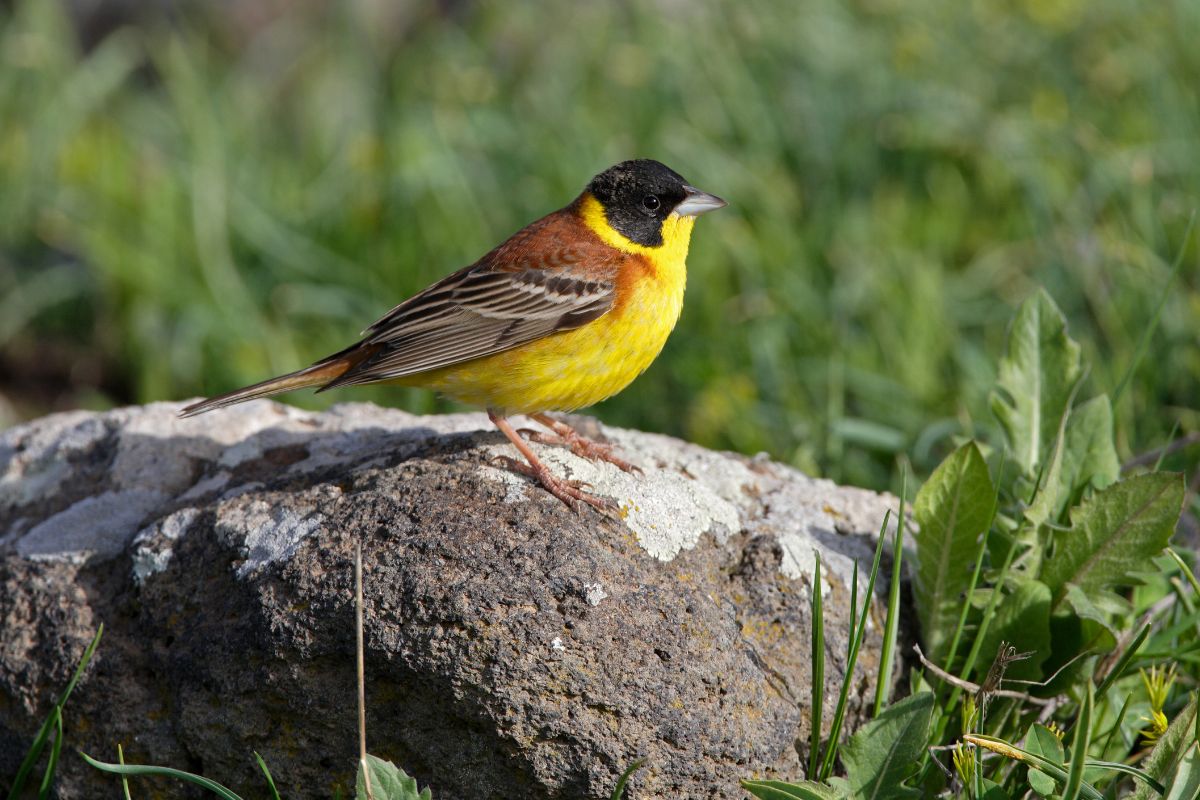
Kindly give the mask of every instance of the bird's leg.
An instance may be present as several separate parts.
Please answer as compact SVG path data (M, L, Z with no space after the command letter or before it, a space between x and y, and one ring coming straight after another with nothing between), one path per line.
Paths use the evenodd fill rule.
M584 491L585 484L579 481L565 479L555 476L540 460L529 445L511 425L505 417L489 409L488 414L489 418L529 463L525 464L506 456L497 456L509 469L536 479L545 489L553 494L574 510L579 511L578 503L582 501L603 512L612 512L616 508L613 502L605 498L601 498Z
M530 430L521 430L533 441L546 444L567 446L576 456L593 461L599 460L614 464L625 472L642 472L641 468L615 455L613 446L595 441L584 436L567 424L555 419L544 413L526 415L553 431L552 435Z

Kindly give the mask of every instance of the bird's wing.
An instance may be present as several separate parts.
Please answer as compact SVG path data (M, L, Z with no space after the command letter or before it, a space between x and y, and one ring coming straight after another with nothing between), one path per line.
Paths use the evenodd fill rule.
M365 331L363 341L330 359L355 355L353 366L321 389L367 383L395 378L444 367L500 352L557 332L579 327L607 313L614 303L617 275L626 256L589 236L570 242L547 231L523 231L472 266L455 273L399 305Z

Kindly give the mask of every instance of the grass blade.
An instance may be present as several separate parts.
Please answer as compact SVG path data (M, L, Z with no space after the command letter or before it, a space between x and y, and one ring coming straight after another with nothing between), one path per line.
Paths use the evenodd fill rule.
M121 779L124 797L125 800L131 800L131 796L129 788L128 777L123 775L122 774ZM121 766L125 765L122 746L118 743L118 761Z
M51 732L56 723L61 724L61 711L74 688L80 679L96 648L103 633L104 626L101 624L91 642L85 651L61 698L56 702L54 708L47 717L19 767L8 795L8 800L15 800L21 792L33 767L38 761Z
M852 628L848 637L847 646L847 658L848 660L852 652L853 640L853 626L858 614L858 571L859 571L857 559L853 561L852 573L850 607L849 618Z
M47 765L39 791L39 800L47 800L50 796L57 765L60 755L63 738L62 708L56 707L52 714L54 720L55 734Z
M1071 749L1071 762L1067 780L1062 795L1062 800L1078 800L1083 784L1083 777L1091 735L1091 720L1093 708L1093 688L1090 681L1085 681L1083 700L1073 733Z
M611 795L611 800L622 800L626 786L634 773L644 765L646 758L643 757L632 762L621 775Z
M887 530L890 519L890 508L885 513L880 530L868 583L859 617L857 621L852 617L846 668L834 717L832 722L828 748L825 753L819 780L825 781L831 773L838 749L840 733L844 720L850 685L859 650L866 628L866 617L869 612ZM852 600L857 594L857 560L853 572L855 580L855 590L852 594Z
M902 469L902 485L896 529L892 547L893 557L893 567L889 592L887 615L884 629L879 676L876 686L876 693L872 716L879 716L887 697L891 683L898 631L898 622L900 607L900 586L902 575L903 540L907 478L907 469Z
M1085 768L1099 768L1128 775L1143 782L1152 789L1161 794L1165 793L1166 789L1163 785L1143 770L1125 763L1091 759L1085 759Z
M8 796L8 800L16 800L23 789L29 774L39 758L52 729L58 712L58 706L56 705L44 722L18 769Z
M281 800L280 796L274 783L273 778L264 760L258 752L254 750L254 756L258 765L263 773L271 791L272 800Z
M1125 650L1118 661L1113 667L1097 689L1096 694L1102 698L1113 683L1122 677L1130 662L1136 654L1141 645L1148 636L1151 630L1151 623L1146 623L1138 634Z
M1130 693L1125 699L1115 719L1106 736L1104 744L1100 752L1101 756L1108 754L1114 736L1121 730L1121 726L1128 711L1129 705L1132 698Z
M98 627L97 632L85 651L61 698L57 703L59 709L63 708L73 690L82 676L95 651L102 636L104 628L103 622Z
M1172 449L1177 434L1181 423L1176 419L1166 439L1167 444L1160 451L1151 472L1160 472L1165 459Z
M1133 358L1112 395L1112 404L1115 408L1138 366L1145 355L1152 337L1158 326L1162 312L1171 294L1171 286L1181 269L1196 219L1196 212L1193 210L1181 244L1170 272L1164 284L1163 289L1153 314L1136 347Z
M1197 597L1200 598L1200 583L1193 572L1182 558L1178 554L1176 551L1169 547L1165 549L1165 553L1174 560L1188 581Z
M102 771L124 776L150 775L174 778L195 784L204 788L226 800L242 800L238 795L222 785L210 779L180 770L164 767L141 765L127 765L102 762L80 752L80 756L91 766Z
M967 734L962 737L965 741L1037 769L1049 775L1059 782L1065 784L1069 778L1069 772L1063 767L1071 765L1059 765L1039 755L1020 748L1000 738L979 734ZM1078 794L1090 800L1103 800L1102 794L1088 783L1080 783Z
M811 699L811 725L808 773L809 778L817 774L823 715L824 675L825 651L823 625L823 605L821 575L821 561L819 553L814 551L815 565L812 595L812 612L811 616L812 632L811 652L812 656Z

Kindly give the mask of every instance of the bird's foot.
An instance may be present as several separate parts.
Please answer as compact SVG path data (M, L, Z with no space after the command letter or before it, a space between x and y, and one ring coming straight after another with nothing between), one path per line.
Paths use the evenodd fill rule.
M619 511L618 506L612 500L594 495L584 490L591 485L582 481L559 478L539 462L535 465L522 462L507 456L499 455L494 458L510 470L537 480L545 489L568 505L573 510L577 512L582 510L580 503L585 503L603 513L611 515Z
M579 433L567 424L543 414L531 415L533 419L551 429L553 433L546 433L530 429L520 429L529 440L544 444L566 446L575 455L590 461L603 461L614 465L628 473L643 473L641 468L616 455L614 445L597 442Z

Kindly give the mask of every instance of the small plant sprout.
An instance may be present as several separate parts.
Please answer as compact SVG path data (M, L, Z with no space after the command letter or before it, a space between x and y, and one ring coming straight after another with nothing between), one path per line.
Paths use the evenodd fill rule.
M1149 670L1139 670L1150 704L1151 716L1142 718L1150 724L1140 732L1143 738L1149 744L1156 743L1169 727L1169 721L1164 710L1170 691L1176 676L1176 664L1169 667L1152 666Z
M963 702L962 711L962 730L963 734L977 732L975 727L978 716L978 706L974 694L967 694Z
M952 751L952 759L957 777L963 786L970 786L974 783L975 767L975 747L965 747L961 742L954 745Z

